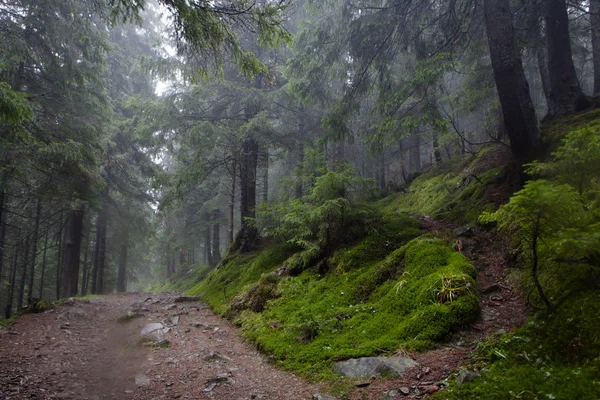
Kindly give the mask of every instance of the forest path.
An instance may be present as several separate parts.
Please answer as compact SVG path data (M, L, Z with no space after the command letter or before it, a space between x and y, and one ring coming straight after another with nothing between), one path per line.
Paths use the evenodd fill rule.
M275 369L254 347L243 341L235 327L214 314L201 302L174 302L180 294L172 293L128 294L68 302L44 313L22 316L8 331L0 330L0 399L89 399L93 400L140 399L221 399L225 400L260 399L313 399L316 393L324 393L323 387L310 384L290 373ZM509 260L506 242L489 232L478 230L459 235L453 246L469 258L478 271L477 289L481 302L481 317L471 326L453 335L448 342L433 351L408 354L420 364L397 378L372 380L366 385L354 388L345 398L352 400L376 400L396 398L422 398L441 387L446 377L462 365L481 340L501 330L509 330L523 324L526 313L526 302L512 286L508 273ZM140 346L141 330L150 323L159 323L170 330L159 337L169 341L169 348ZM448 236L457 227L430 220L423 220L427 231ZM122 324L116 321L130 310L138 316Z
M310 399L322 389L306 382L290 373L276 369L250 345L245 343L231 324L219 318L200 302L174 302L178 294L129 294L103 297L97 299L68 302L44 313L27 315L17 320L9 331L0 330L0 399L158 399ZM170 347L148 347L140 344L142 329L150 323L160 323L170 330L163 335ZM128 311L133 311L139 316L123 323L116 321Z

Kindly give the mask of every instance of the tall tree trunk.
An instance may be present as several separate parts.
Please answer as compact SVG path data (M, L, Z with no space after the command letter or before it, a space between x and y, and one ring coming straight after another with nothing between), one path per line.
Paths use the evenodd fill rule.
M11 274L9 280L9 287L7 293L7 302L5 308L5 319L11 318L13 305L14 297L14 290L16 283L16 276L18 261L18 256L20 248L22 241L20 237L20 229L18 229L16 237L17 239L17 244L14 248L14 255L12 265Z
M206 259L207 263L210 267L214 267L216 265L214 261L212 253L211 240L211 233L210 226L207 221L207 223L205 231L205 245Z
M545 0L545 18L548 55L548 69L550 81L550 100L548 116L554 117L582 110L590 106L591 102L584 94L580 87L572 57L571 42L569 30L569 20L565 0Z
M94 245L94 250L92 256L91 286L91 294L96 294L97 288L98 263L98 256L99 252L100 240L102 233L102 223L101 219L102 219L101 215L102 211L96 216L96 235Z
M267 202L268 200L269 180L269 154L267 149L265 149L263 156L262 165L263 169L262 184L263 182L262 193L262 202Z
M5 242L6 234L6 224L4 220L4 212L5 192L3 188L0 188L0 285L2 281L4 265Z
M92 294L103 294L104 286L104 278L106 242L108 217L108 204L109 190L108 186L104 189L102 197L103 201L102 208L98 214L96 221L96 228L97 232L96 239L96 246L94 258L94 264L92 274Z
M63 230L63 212L61 209L60 215L59 226L60 228L57 234L57 248L56 273L56 299L58 300L60 299L61 269L62 262Z
M105 218L101 230L101 234L98 249L97 277L96 278L96 294L104 294L104 277L106 258L106 249L107 227L107 221Z
M234 238L234 221L235 199L236 188L237 166L237 162L234 160L232 164L231 184L231 188L229 204L228 235L228 241L227 246L229 247L233 244Z
M410 174L418 173L421 169L420 146L420 139L419 134L415 133L409 137L409 170Z
M509 5L509 0L484 0L485 19L487 30L488 42L494 75L506 130L511 142L511 150L520 164L533 159L539 143L539 134L536 115L530 95L529 88L523 69L521 57L517 44L512 23L512 15Z
M213 224L213 236L211 246L212 244L212 260L215 265L216 265L221 261L220 246L220 224L217 222Z
M297 178L301 178L304 160L304 143L298 143L296 152L297 154L297 159L296 163L297 173L296 172ZM303 184L301 179L299 179L297 179L294 189L294 195L297 200L303 196ZM304 118L302 118L302 122L301 126L303 131L304 127L303 122L304 124Z
M377 160L377 175L379 187L382 189L384 189L386 185L385 168L385 152L386 151L382 150L380 155Z
M43 300L43 290L44 286L45 274L47 258L46 259L47 254L47 250L49 234L49 228L47 228L46 231L44 242L44 247L42 263L41 275L40 279L39 292L39 298Z
M128 230L125 230L124 236L120 251L119 260L118 274L117 281L117 292L119 293L126 292L126 272L128 249Z
M75 296L78 294L78 282L80 265L81 245L83 234L84 207L83 204L79 210L72 210L68 218L69 230L64 245L64 255L61 286L61 297L64 298Z
M593 58L594 80L594 89L593 94L596 95L600 94L600 0L590 0L590 15L592 39L592 52Z
M247 222L245 218L255 218L256 194L256 177L259 145L254 138L246 138L243 143L242 154L242 161L240 167L240 208L241 228L234 242L233 248L242 252L246 252L250 251L256 247L258 236L256 229Z
M86 236L84 258L83 265L83 269L81 289L81 296L85 296L87 294L89 277L90 275L90 269L89 256L91 236L91 227Z
M542 87L546 101L547 106L549 107L550 101L550 90L551 92L550 84L550 80L548 70L548 65L546 57L544 48L539 48L536 53L537 58L538 68L542 85Z
M171 257L170 246L171 245L167 244L166 254L167 254L166 273L167 277L170 277L171 273Z
M28 304L32 304L33 294L33 290L35 271L37 256L37 250L39 231L39 227L41 211L42 206L41 199L38 199L36 211L35 228L34 226L33 240L32 259L30 271L30 277L28 287Z
M438 164L442 162L442 155L441 155L439 143L438 136L437 132L433 132L433 151L435 163Z
M25 292L25 284L26 280L29 261L30 240L30 236L26 234L24 249L24 256L23 260L20 280L19 285L19 289L17 301L17 309L19 310L23 307L23 303Z

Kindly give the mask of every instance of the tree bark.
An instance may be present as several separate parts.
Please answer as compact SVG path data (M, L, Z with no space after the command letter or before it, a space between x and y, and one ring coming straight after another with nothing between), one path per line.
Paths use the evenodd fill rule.
M241 193L240 200L240 208L241 228L234 242L233 248L242 252L248 252L252 250L256 247L258 236L256 229L247 222L246 218L255 218L256 194L256 177L259 145L256 140L250 137L245 139L243 143L242 154L242 161L240 167L240 189Z
M234 221L235 199L236 186L237 168L237 162L234 160L232 164L231 187L230 197L229 204L229 217L228 224L229 222L228 231L228 242L227 244L229 248L233 244L234 238Z
M84 253L83 269L81 289L81 296L85 296L87 294L89 277L90 276L90 272L89 253L90 247L91 229L88 229L88 233L86 236L85 252Z
M108 215L108 203L109 189L107 185L103 192L103 201L102 208L97 216L96 225L97 234L96 237L96 245L94 259L94 264L92 274L92 294L103 294L104 286L104 280L105 258Z
M39 298L43 300L43 292L45 276L46 265L47 257L46 259L47 253L47 249L49 233L49 228L47 228L46 231L44 243L44 247L42 263L42 267L40 280L39 291Z
M509 6L509 0L484 0L484 7L489 49L495 81L499 97L503 118L507 133L510 139L511 150L519 163L530 161L534 158L539 142L539 134L535 110L531 99L528 85L523 68L521 58L512 23L512 16Z
M583 110L591 105L590 100L585 96L580 87L572 57L571 42L569 30L569 20L565 0L545 0L545 13L546 35L548 54L548 68L550 84L550 100L548 116L555 117Z
M590 0L590 15L592 39L592 52L593 58L594 80L594 87L593 94L596 95L600 94L600 0Z
M220 246L220 224L217 222L213 224L213 236L211 246L212 244L212 260L215 265L216 265L221 261Z
M37 256L37 250L39 231L39 227L41 211L42 206L41 199L38 199L36 210L36 215L34 231L33 236L33 242L32 257L30 272L30 277L28 287L28 304L32 304L33 294L33 290L35 271L36 262Z
M420 147L420 139L419 134L414 133L409 138L409 170L410 174L416 173L421 170Z
M78 282L80 265L81 245L83 234L84 206L77 210L72 210L68 218L69 230L64 245L64 256L62 272L61 289L61 297L64 298L75 296L78 294Z
M19 285L19 290L17 300L17 309L19 310L23 307L23 303L25 290L25 283L27 275L27 267L29 262L29 258L30 236L26 234L24 249L24 255L23 259L21 275Z
M262 202L267 202L268 200L269 178L269 154L267 149L265 149L263 156L263 166L262 164L263 169L262 184L263 182L262 193Z
M18 255L22 242L20 238L20 229L18 228L16 237L17 239L17 244L14 248L14 255L12 264L11 275L9 281L9 287L7 291L7 302L5 308L5 319L11 318L13 305L14 297L14 290L16 283L16 276L18 260Z
M213 267L216 265L213 260L212 254L211 241L211 232L209 223L207 222L206 228L205 231L205 256L207 264L211 267Z
M60 228L58 234L57 240L58 244L57 248L56 273L56 300L60 299L61 268L62 262L62 256L63 234L63 212L61 209L60 215L59 226Z
M119 260L118 274L117 281L117 292L119 293L126 292L126 272L128 249L128 230L126 230L124 236L120 251Z
M0 285L2 281L4 262L5 244L6 232L6 224L4 220L4 212L5 192L3 188L0 188Z

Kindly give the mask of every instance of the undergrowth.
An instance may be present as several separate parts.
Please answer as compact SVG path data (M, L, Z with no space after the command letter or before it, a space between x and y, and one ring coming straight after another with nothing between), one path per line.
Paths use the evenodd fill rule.
M580 292L563 304L556 314L541 312L524 326L512 332L490 338L479 346L473 357L474 364L482 368L482 376L473 382L459 386L452 384L449 391L440 393L434 398L452 400L457 399L554 399L558 400L579 399L598 399L600 391L600 335L598 329L600 322L600 293L596 290Z

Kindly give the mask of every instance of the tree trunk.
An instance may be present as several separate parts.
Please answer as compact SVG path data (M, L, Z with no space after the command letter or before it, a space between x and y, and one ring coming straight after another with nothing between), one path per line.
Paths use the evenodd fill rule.
M17 244L14 248L14 255L12 264L11 275L9 281L9 287L7 293L7 302L5 308L5 319L11 318L13 305L14 297L14 290L16 283L16 276L18 260L18 256L20 248L22 242L20 238L20 230L18 228L16 238L17 236Z
M591 102L583 93L580 87L572 57L571 42L569 30L569 20L565 0L545 0L545 18L548 55L548 68L550 83L550 100L548 116L553 117L559 116L582 110L590 106Z
M103 294L104 286L104 278L106 243L108 216L108 202L109 190L107 185L103 192L103 201L102 208L97 217L96 224L97 235L96 236L96 246L94 260L94 265L92 273L92 294Z
M46 231L44 243L44 247L42 263L42 267L40 280L39 291L39 299L43 299L43 292L45 276L46 265L47 257L46 259L49 233L49 228L47 228Z
M35 227L34 228L33 240L32 259L30 271L30 277L28 287L28 304L32 304L33 294L33 290L35 271L36 262L37 256L37 250L39 231L39 227L41 211L41 201L42 200L38 199L36 211Z
M88 233L86 236L86 242L84 255L83 268L82 280L81 289L81 296L85 296L87 294L89 277L90 276L90 272L89 253L90 247L91 229L88 229Z
M262 202L266 202L268 201L269 177L269 155L268 150L265 149L263 156L263 172L262 181L263 185L262 190Z
M17 309L19 310L23 307L23 303L25 291L25 283L27 275L27 267L29 263L30 238L28 234L25 239L24 251L24 255L20 280L19 285L19 290L17 300Z
M531 98L512 24L512 16L509 5L509 0L484 0L484 8L490 54L495 81L499 97L504 122L511 144L511 149L519 163L530 161L534 158L539 142L538 126L534 108Z
M205 247L206 259L207 263L210 267L214 267L216 265L214 262L212 254L211 241L211 233L210 226L207 221L207 223L205 231Z
M61 268L62 262L62 256L63 234L63 212L61 209L60 215L60 219L59 224L60 228L58 234L57 240L58 244L57 248L56 275L56 300L60 299Z
M386 151L382 150L380 155L377 160L377 176L378 184L381 189L384 189L386 185L385 168L385 152Z
M592 52L593 58L594 80L594 87L593 94L596 95L600 94L600 0L590 0L590 15L592 39Z
M98 262L98 258L101 233L102 228L101 227L101 217L99 213L96 218L96 236L94 244L94 250L92 256L92 260L91 283L91 293L96 295L97 284Z
M433 151L435 163L438 164L442 162L442 155L440 151L438 136L437 132L433 132Z
M246 252L250 251L256 247L258 236L256 229L247 222L246 218L255 218L256 194L256 178L258 155L259 146L255 139L251 138L246 138L243 143L242 154L242 161L240 167L240 187L241 191L240 202L240 209L241 227L234 242L233 249L242 252Z
M296 173L297 178L302 178L302 172L304 160L304 143L297 143L297 160L296 167L298 172ZM294 195L297 200L303 196L303 183L301 179L297 179L294 189ZM304 120L302 117L302 124L301 126L303 131L304 127Z
M171 261L170 250L170 246L171 245L167 244L166 255L167 255L166 272L167 277L170 277L171 273Z
M231 188L229 206L229 217L228 224L229 222L228 231L228 242L227 244L229 248L233 244L234 238L234 221L235 199L236 186L237 168L237 162L233 160L232 167L231 184Z
M0 188L0 283L1 285L4 266L5 241L6 235L6 224L4 220L4 212L5 192L3 188Z
M128 232L126 229L120 251L119 260L118 274L117 281L117 292L119 293L126 292L126 272L128 249Z
M61 291L61 297L66 298L78 295L78 282L80 265L81 245L83 234L84 206L77 210L72 210L68 218L69 230L64 245L64 256L62 272Z
M420 147L420 139L419 134L414 133L409 138L409 173L412 174L419 172L421 170Z
M221 261L220 248L220 224L217 222L213 224L212 252L211 250L212 256L212 260L215 265L216 265Z

